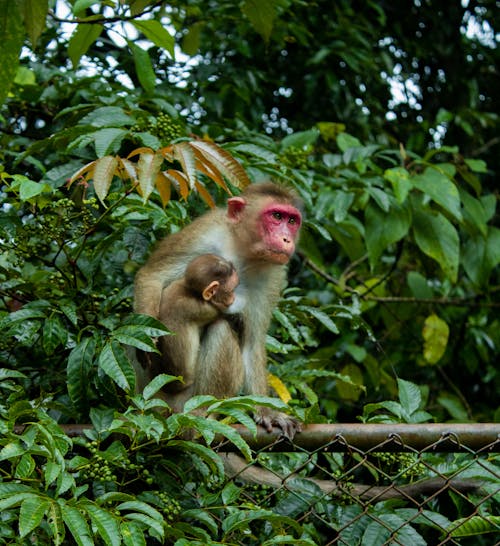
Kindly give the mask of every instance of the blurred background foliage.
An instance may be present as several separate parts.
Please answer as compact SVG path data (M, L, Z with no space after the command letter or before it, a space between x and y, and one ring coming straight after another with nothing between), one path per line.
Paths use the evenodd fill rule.
M231 156L242 165L253 183L269 176L295 186L306 203L306 220L298 254L290 265L289 286L276 313L268 341L272 372L284 381L298 407L310 407L310 419L355 420L366 403L396 397L398 376L419 383L427 409L439 420L492 420L497 418L500 356L499 292L500 232L498 224L498 65L495 2L341 2L288 0L256 1L73 1L1 1L3 96L0 131L1 189L1 358L4 365L27 373L30 396L51 396L62 420L87 421L89 408L96 404L126 405L124 394L133 381L120 342L145 343L136 323L127 339L122 322L129 316L133 277L157 239L184 226L213 200L223 205L226 185L238 192ZM219 167L224 184L197 172L195 185L176 155L158 157L153 154L174 144L186 151L205 141L218 150L211 164ZM67 181L89 163L92 167L69 186ZM166 175L168 170L183 173L188 184ZM148 200L143 199L144 168L147 163Z

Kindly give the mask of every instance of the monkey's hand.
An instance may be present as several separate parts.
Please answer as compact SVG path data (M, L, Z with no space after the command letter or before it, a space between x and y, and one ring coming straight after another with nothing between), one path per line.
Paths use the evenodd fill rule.
M261 425L268 432L272 432L274 427L279 427L282 431L282 435L292 441L297 432L301 432L302 428L302 424L296 419L286 414L272 410L268 408L260 408L259 413L255 414L254 418L257 424Z

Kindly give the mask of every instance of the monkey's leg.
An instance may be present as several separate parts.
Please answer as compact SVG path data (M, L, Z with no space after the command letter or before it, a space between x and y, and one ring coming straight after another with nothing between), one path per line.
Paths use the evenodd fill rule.
M225 319L219 319L207 327L200 344L196 369L196 375L194 383L194 394L208 394L220 398L235 396L242 387L244 375L241 351L237 337Z

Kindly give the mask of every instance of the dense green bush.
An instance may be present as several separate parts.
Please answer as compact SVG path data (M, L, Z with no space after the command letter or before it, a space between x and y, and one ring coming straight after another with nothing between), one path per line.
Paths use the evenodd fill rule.
M162 418L152 395L163 377L142 396L133 396L135 379L125 346L154 350L151 338L164 330L156 320L131 313L133 277L158 239L179 229L245 183L270 177L294 186L304 200L306 212L299 250L290 265L289 284L275 313L267 344L276 393L291 396L290 411L306 422L363 421L498 421L500 338L500 237L495 180L498 161L493 3L483 2L457 7L409 2L404 19L383 3L274 1L212 2L209 12L201 2L0 1L2 108L0 112L0 357L1 366L0 537L5 543L70 543L143 544L154 538L183 544L239 541L250 535L256 544L296 540L297 544L321 543L323 529L312 521L294 522L301 509L288 494L225 483L219 457L208 447L215 432L227 436L248 457L248 447L227 424L238 421L251 427L252 398L222 402L207 399L194 400L225 416L224 422L206 422L190 414ZM356 515L356 505L321 502L314 506L329 522ZM384 403L401 396L402 378L418 384L418 408ZM395 525L405 509L384 501L372 507ZM92 422L83 439L67 437L60 424ZM301 466L300 458L279 455L269 460L287 473ZM451 512L437 502L433 516L452 520L469 515L462 506ZM467 455L443 462L443 474L469 465ZM203 437L200 444L178 440L180 432L192 427ZM349 468L349 462L336 454L329 461L332 472ZM405 86L406 96L396 101L391 92L396 81ZM493 515L497 508L493 501L482 504L482 515ZM401 460L379 461L382 474ZM483 32L464 32L474 22ZM343 539L359 544L361 534ZM369 524L360 517L359 534ZM307 492L313 505L316 491Z

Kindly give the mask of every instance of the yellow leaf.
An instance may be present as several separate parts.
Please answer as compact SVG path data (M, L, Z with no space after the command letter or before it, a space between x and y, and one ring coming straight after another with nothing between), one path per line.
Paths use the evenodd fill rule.
M208 205L211 208L215 208L215 203L211 195L210 194L202 184L196 181L195 186L199 194L202 198Z
M109 191L110 186L117 169L118 163L118 159L113 156L104 156L96 161L93 176L94 186L95 192L100 201L103 203Z
M422 334L424 341L424 345L423 354L424 358L428 363L433 364L437 363L443 355L447 346L449 334L449 328L446 322L433 313L425 320Z
M284 403L288 403L290 401L291 397L290 393L284 383L276 376L274 374L268 373L268 384L272 387L279 397Z
M159 174L163 159L162 155L158 153L144 153L140 155L137 168L139 183L143 194L143 198L146 202L154 188L154 185L158 174Z
M188 182L191 189L195 186L196 180L196 170L195 157L193 152L193 148L190 146L188 142L182 142L173 145L174 159L178 161L181 165L183 173L185 174Z
M68 188L74 182L79 179L80 179L84 178L86 174L90 173L90 176L92 176L93 170L95 166L96 162L97 161L92 161L81 168L70 178L68 184Z
M181 172L174 169L169 169L163 173L167 178L174 182L174 183L178 188L182 198L186 200L189 193L189 186L184 173Z
M164 208L170 200L171 194L171 181L166 177L164 173L160 172L157 176L156 181L156 186L160 195L162 202Z

